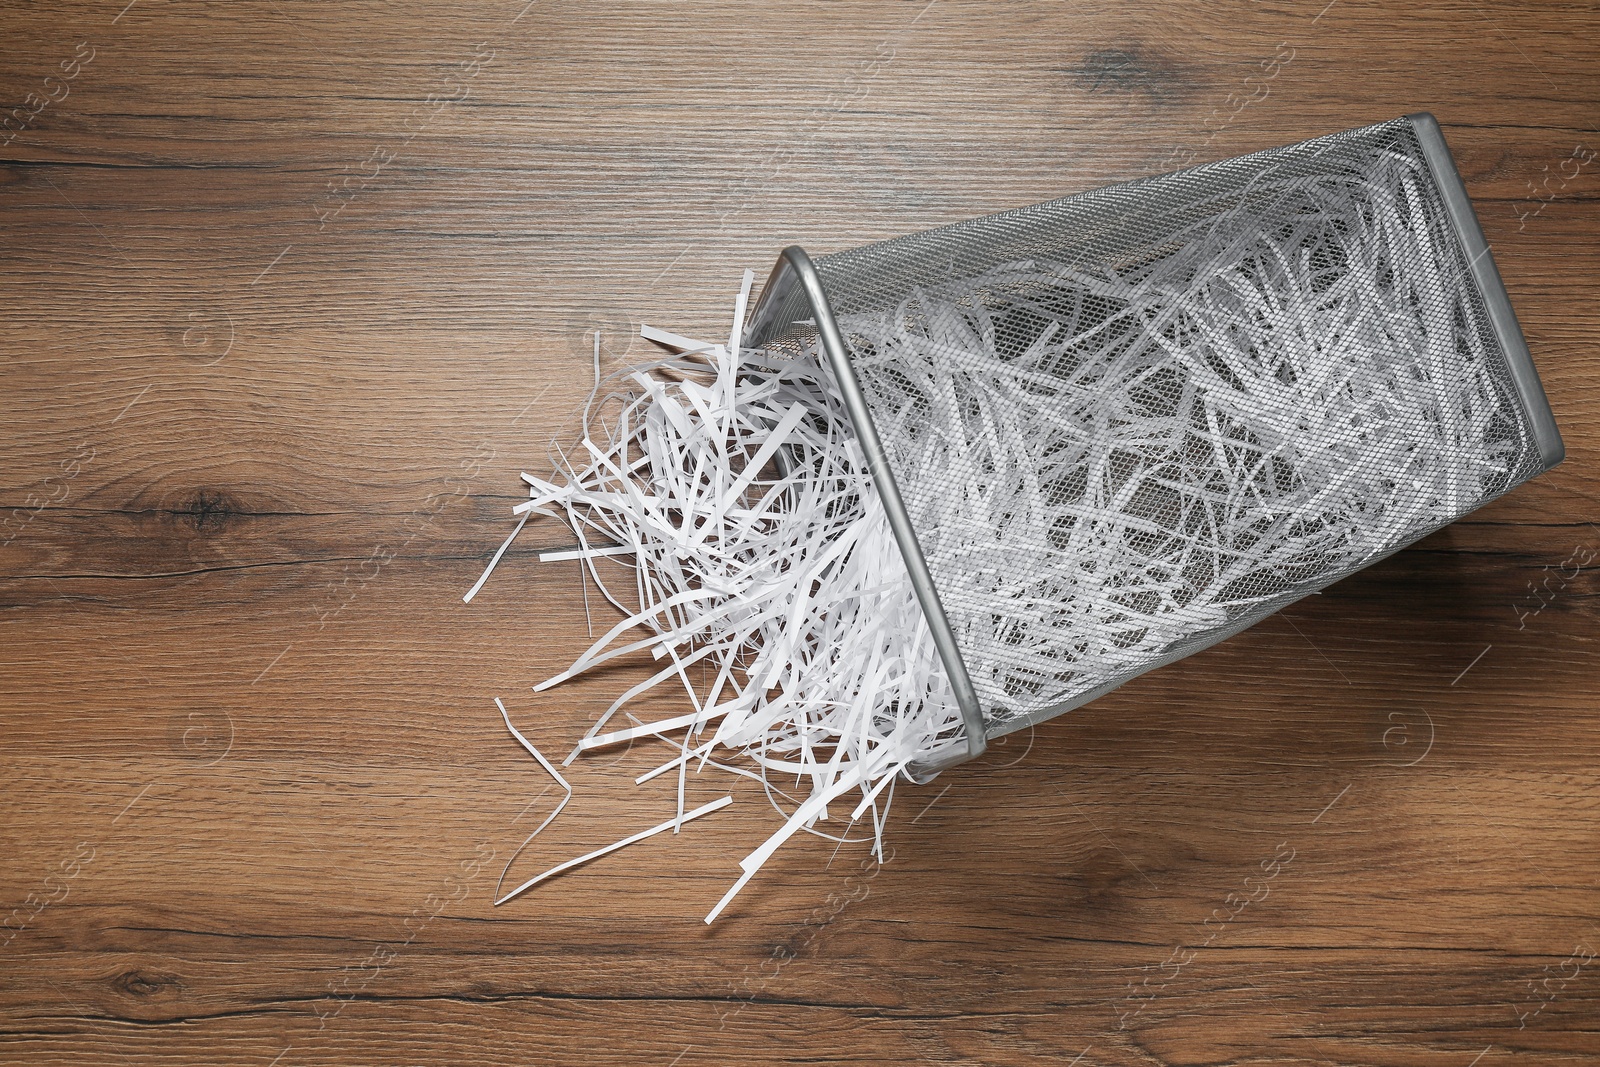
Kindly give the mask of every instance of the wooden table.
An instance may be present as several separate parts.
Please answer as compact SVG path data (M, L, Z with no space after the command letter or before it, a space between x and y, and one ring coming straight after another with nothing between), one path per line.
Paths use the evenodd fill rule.
M0 13L5 106L16 106L1 168L5 356L0 611L6 814L1 831L0 1059L29 1064L1101 1064L1579 1065L1600 1057L1600 729L1596 729L1600 281L1600 15L1592 4L1158 3L669 3L75 0ZM1203 654L1148 676L897 803L886 867L808 837L783 851L712 928L700 921L777 818L747 781L730 809L493 908L495 879L557 794L499 722L496 694L535 743L559 754L642 666L531 694L588 642L577 566L534 561L560 534L530 525L478 600L462 604L552 438L571 430L598 328L608 370L645 356L640 321L691 333L722 328L739 275L793 241L824 251L1419 110L1436 112L1454 148L1566 437L1566 464L1417 546ZM572 767L575 800L510 870L522 877L660 820L672 783L632 784L654 755L643 746ZM728 785L708 772L689 791L706 801Z

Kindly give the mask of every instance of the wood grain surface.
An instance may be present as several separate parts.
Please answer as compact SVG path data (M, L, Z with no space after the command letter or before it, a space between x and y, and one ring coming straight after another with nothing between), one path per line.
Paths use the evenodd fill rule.
M1600 12L1592 3L1373 2L728 2L20 0L0 9L0 263L4 383L0 391L0 768L0 1061L30 1065L1111 1064L1588 1065L1600 1061L1600 607L1600 361ZM793 241L824 251L1421 110L1434 111L1450 139L1566 438L1565 464L1422 543L1213 649L1160 671L897 799L886 865L809 838L783 850L713 928L700 921L777 818L747 781L728 810L492 907L500 870L556 797L497 719L496 694L535 743L560 754L642 665L533 695L588 642L577 566L534 561L561 534L532 524L472 606L460 599L508 528L507 512L586 392L595 330L611 370L645 354L640 321L691 333L723 324L739 274ZM660 756L639 747L573 765L574 801L510 870L524 876L662 819L674 786L631 782ZM694 804L728 787L709 773L689 783Z

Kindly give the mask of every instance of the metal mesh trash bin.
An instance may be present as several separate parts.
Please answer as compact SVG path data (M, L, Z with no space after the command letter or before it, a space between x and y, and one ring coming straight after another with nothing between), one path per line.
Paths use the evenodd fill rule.
M743 340L778 356L810 351L832 368L968 728L965 752L924 774L983 752L986 741L1082 705L1144 672L1200 650L1444 526L1560 461L1564 450L1530 356L1438 125L1425 113L818 257L787 248L764 288Z

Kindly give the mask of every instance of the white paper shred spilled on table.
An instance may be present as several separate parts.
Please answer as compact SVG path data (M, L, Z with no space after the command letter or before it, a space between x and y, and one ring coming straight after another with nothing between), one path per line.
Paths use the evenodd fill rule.
M615 659L656 661L659 669L618 697L567 758L642 737L672 738L678 754L638 780L677 772L677 816L662 826L674 829L711 807L684 811L684 778L708 766L758 778L785 821L740 867L738 879L706 920L711 922L778 847L801 829L836 840L869 815L874 852L881 856L881 832L900 769L964 745L961 716L836 390L826 372L811 358L768 364L764 353L737 350L752 277L747 271L727 345L705 343L645 327L644 334L681 352L613 380L617 390L592 407L581 442L557 455L553 480L528 476L531 499L513 510L524 520L534 513L563 521L576 537L577 547L543 552L540 559L579 559L601 592L624 616L568 668L535 688L541 692ZM683 686L690 710L664 720L626 725L616 720L629 702L662 683ZM712 759L719 749L746 766Z

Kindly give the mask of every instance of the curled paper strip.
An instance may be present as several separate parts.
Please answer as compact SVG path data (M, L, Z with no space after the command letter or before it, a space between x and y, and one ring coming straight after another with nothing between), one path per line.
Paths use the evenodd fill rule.
M506 726L515 738L540 764L566 793L551 812L508 859L496 887L498 891L510 866L531 841L543 831L561 812L571 799L573 792L571 786L542 753L513 725L503 702L497 696L494 701L502 714Z

